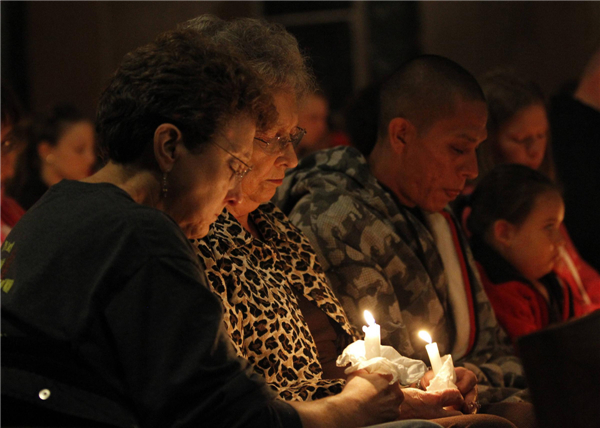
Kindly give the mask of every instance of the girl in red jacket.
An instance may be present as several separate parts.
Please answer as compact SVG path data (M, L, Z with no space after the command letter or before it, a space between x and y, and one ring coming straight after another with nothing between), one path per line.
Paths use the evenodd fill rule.
M472 211L466 222L471 233L471 244L485 288L498 319L513 341L518 337L545 327L551 323L562 321L576 315L575 306L588 298L586 291L560 279L553 271L564 250L565 241L560 231L564 215L564 203L558 186L544 175L523 165L509 164L496 167L481 180L471 197Z

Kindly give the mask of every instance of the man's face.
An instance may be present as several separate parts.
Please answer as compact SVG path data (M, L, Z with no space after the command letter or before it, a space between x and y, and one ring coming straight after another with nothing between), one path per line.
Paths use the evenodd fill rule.
M460 194L464 187L467 179L474 179L478 173L476 154L475 148L487 137L486 125L487 111L485 103L481 101L467 101L459 100L455 103L453 115L434 122L424 135L416 135L405 142L405 146L400 159L397 188L399 189L401 202L408 206L417 206L426 211L433 212L440 211Z

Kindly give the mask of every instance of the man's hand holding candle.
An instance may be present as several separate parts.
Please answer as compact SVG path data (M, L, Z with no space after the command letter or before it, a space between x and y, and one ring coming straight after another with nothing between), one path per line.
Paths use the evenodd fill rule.
M477 399L477 376L471 371L462 367L454 368L456 376L456 386L464 398L464 402L459 406L453 405L456 410L460 410L464 413L477 413L479 406ZM436 376L442 367L442 360L439 354L437 344L433 342L431 337L426 331L422 330L418 334L423 340L427 342L426 348L432 367L432 371L428 372L421 381L422 386L427 388L432 378Z
M457 380L456 385L464 400L460 406L454 408L461 411L466 414L476 414L480 406L477 400L477 377L472 371L462 367L455 367L455 369ZM423 377L420 382L421 388L426 388L434 376L433 370L429 370Z
M479 410L480 406L477 400L478 391L477 390L477 376L471 371L462 367L456 367L455 370L457 378L456 386L464 397L464 405L462 409L463 413L475 413Z
M404 401L401 407L400 419L431 419L463 415L458 409L462 408L464 404L463 398L459 390L455 389L446 389L433 392L429 392L413 388L407 388L402 390L404 394Z

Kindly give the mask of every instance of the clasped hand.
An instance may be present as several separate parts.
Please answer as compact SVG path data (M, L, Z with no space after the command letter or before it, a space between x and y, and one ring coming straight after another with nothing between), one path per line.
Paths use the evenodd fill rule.
M407 419L417 418L424 419L432 419L459 415L464 414L476 413L479 407L477 403L477 379L475 374L469 370L461 367L455 368L457 378L456 385L458 389L447 389L433 392L429 392L414 388L408 388L403 390L405 399L401 407L401 419ZM428 371L420 381L422 386L426 388L433 377L433 371Z

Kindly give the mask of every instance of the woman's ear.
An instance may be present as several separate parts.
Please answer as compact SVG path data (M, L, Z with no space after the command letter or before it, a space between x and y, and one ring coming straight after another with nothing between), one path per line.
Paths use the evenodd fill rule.
M166 172L170 172L179 155L179 151L178 147L182 145L182 134L178 127L169 123L165 123L158 126L154 134L154 155L161 171Z
M511 246L512 244L513 237L516 231L516 227L509 222L503 219L499 219L494 222L492 230L494 240L502 246L502 247L507 248Z
M407 119L400 117L396 117L391 120L388 125L388 140L393 151L397 153L404 151L407 144L411 142L416 135L416 129Z

